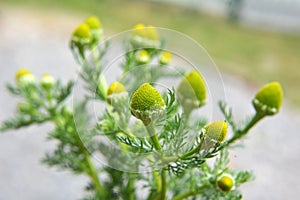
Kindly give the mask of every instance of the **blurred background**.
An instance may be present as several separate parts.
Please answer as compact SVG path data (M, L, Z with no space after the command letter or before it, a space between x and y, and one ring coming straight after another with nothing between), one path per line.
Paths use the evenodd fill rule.
M246 170L253 170L257 179L241 187L245 199L296 199L300 190L300 184L298 180L300 176L300 138L299 134L300 112L300 0L212 0L208 1L200 0L92 0L66 0L62 1L44 0L0 0L0 121L12 116L18 99L13 98L5 89L5 82L14 82L14 76L17 69L27 67L38 77L47 71L57 78L68 79L75 78L78 68L68 48L68 41L73 30L82 20L91 15L97 15L101 20L107 37L132 28L137 22L176 30L191 37L204 47L215 62L222 75L229 105L233 105L237 120L241 120L245 113L251 114L253 112L250 102L257 89L262 85L270 81L277 80L282 84L285 94L284 104L281 114L265 120L255 127L243 144L245 148L233 149L231 167ZM48 124L44 126L34 126L24 129L0 134L0 200L31 199L78 199L83 195L82 188L87 180L83 177L74 175L41 165L40 160L46 151L51 151L55 144L46 140L47 133L52 127Z

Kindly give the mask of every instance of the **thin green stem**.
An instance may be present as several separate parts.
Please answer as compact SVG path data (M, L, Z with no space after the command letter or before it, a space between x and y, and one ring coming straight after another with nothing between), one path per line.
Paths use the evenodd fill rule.
M161 144L160 146L159 140L157 136L155 131L155 127L153 123L151 122L150 124L146 125L145 124L148 133L150 137L155 149L159 151L163 150L162 149ZM161 174L161 181L157 181L156 179L156 183L159 185L161 182L161 186L158 189L158 190L160 193L160 200L164 200L166 199L167 183L166 176L166 172L163 168Z
M105 193L99 179L97 171L92 161L89 153L85 147L81 139L78 134L77 132L76 134L76 139L78 143L79 148L81 152L84 156L86 161L86 163L88 167L88 172L87 172L92 181L95 188L98 194L101 196Z
M166 198L167 186L166 171L165 169L162 169L161 178L161 182L162 184L161 189L161 193L160 200L165 200Z
M188 198L188 197L196 195L196 192L192 190L190 191L189 191L185 193L178 195L173 198L173 200L182 200Z
M250 129L260 120L264 117L266 116L263 113L257 112L252 118L250 122L248 124L247 123L245 127L241 129L236 131L231 139L228 140L226 146L230 146L229 145L242 137L247 134Z
M128 178L127 191L129 193L128 198L128 200L135 200L135 180L136 180L134 176L132 174L128 174L129 180Z
M153 123L151 123L145 126L152 142L154 146L155 149L159 151L162 149L161 145L160 144L157 136L155 132L155 128Z

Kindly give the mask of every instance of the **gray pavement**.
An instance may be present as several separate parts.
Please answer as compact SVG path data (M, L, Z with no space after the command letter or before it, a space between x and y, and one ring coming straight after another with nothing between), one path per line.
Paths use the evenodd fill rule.
M51 73L54 77L66 79L76 77L77 66L68 48L68 39L73 27L83 18L77 16L72 17L59 13L49 13L45 14L36 12L28 12L20 9L10 10L0 7L0 26L0 121L12 115L15 110L17 99L8 94L4 87L5 82L13 82L15 72L18 68L27 67L39 77L45 72ZM300 138L299 134L300 116L285 102L281 113L277 116L268 118L255 127L244 142L245 148L233 149L231 154L232 160L231 164L233 168L253 170L256 176L256 180L243 186L244 200L261 199L281 200L286 199L296 199L300 190L299 178L300 174ZM0 135L0 200L33 200L44 199L71 200L80 198L83 194L82 189L88 179L82 176L77 176L40 164L40 160L44 154L54 148L55 143L46 141L47 132L53 127L49 124L39 126L34 126L16 131L11 131ZM227 75L223 75L227 102L233 107L237 120L242 119L245 113L251 114L253 111L250 101L258 87L250 86L241 79Z

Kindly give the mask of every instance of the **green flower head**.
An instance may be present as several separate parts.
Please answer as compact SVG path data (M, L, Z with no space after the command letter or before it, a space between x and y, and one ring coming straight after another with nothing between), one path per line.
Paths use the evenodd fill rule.
M132 32L131 39L130 41L133 47L138 48L158 48L160 45L161 44L159 36L155 27L151 26L144 26L144 24L138 24L133 28Z
M216 184L218 189L223 192L228 192L235 188L235 184L234 180L232 176L228 174L222 174L217 180Z
M148 52L146 50L142 50L138 52L136 57L136 61L137 60L139 64L146 64L150 61L150 57Z
M35 83L35 78L33 74L27 69L23 68L24 69L20 69L16 72L16 76L15 76L17 84L22 85L26 85Z
M85 22L89 27L91 29L101 29L102 27L100 20L99 21L98 17L94 16L91 16L85 20Z
M131 100L131 111L134 116L139 119L142 120L145 125L147 125L151 122L158 118L163 112L165 109L165 103L160 93L153 87L148 83L145 83L139 87L134 93Z
M162 65L168 65L170 62L172 58L172 54L169 52L165 51L161 53L159 57L159 63Z
M122 83L118 82L114 82L108 87L107 92L106 98L108 103L115 106L118 106L119 101L124 100L122 99L127 99L128 95L128 94L125 87Z
M218 120L204 127L206 136L208 140L212 140L218 143L222 143L226 138L227 133L228 129L228 126L226 122L221 120Z
M196 108L198 108L202 106L206 103L206 88L204 79L198 71L192 71L184 76L184 77L179 85L177 89L178 99L183 108L190 111Z
M280 109L282 104L283 96L283 91L279 82L272 82L263 86L258 92L252 102L257 112L261 112L267 115L273 115L279 112Z
M72 36L72 40L73 42L85 44L90 43L92 39L92 35L90 27L85 23L83 23L79 25L73 32Z
M40 82L41 86L45 89L48 90L54 85L56 81L50 74L46 73L45 74L44 73Z

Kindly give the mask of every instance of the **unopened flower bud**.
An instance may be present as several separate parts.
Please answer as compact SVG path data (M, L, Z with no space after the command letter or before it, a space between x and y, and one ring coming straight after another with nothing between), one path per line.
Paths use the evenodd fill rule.
M258 92L252 102L257 112L261 112L265 114L266 115L273 115L279 112L280 109L282 104L283 96L283 92L280 83L276 82L271 82L271 83L264 85Z
M85 20L85 22L89 27L91 31L94 41L98 41L103 33L102 25L99 19L97 19L99 18L95 16L91 16Z
M137 24L132 31L131 40L131 44L136 48L158 48L160 45L160 41L159 36L155 27L151 26L149 26L147 27L142 24Z
M141 64L147 64L150 60L150 58L148 52L146 50L143 50L139 51L136 57L138 63Z
M235 183L234 180L232 176L228 174L222 174L217 180L216 185L219 190L223 192L228 192L234 189L235 185L234 187Z
M222 143L226 138L227 133L228 129L228 126L226 122L221 120L218 120L204 127L206 138L206 140L210 140L217 143L218 144Z
M159 57L159 63L162 65L168 65L170 63L172 56L173 55L169 52L165 52L167 51L163 52L162 52Z
M206 88L204 79L198 71L193 71L184 76L184 77L179 85L177 89L178 99L184 110L185 110L186 114L190 113L193 109L198 108L202 106L206 103Z
M92 39L92 34L90 28L86 23L81 23L74 31L72 37L72 41L78 44L80 44L85 45L90 43Z
M143 122L146 126L156 119L161 116L165 109L165 103L160 93L153 87L148 83L145 83L139 87L135 92L132 97L131 102L131 113L137 118L143 121Z
M42 78L40 82L41 86L45 89L48 90L54 85L56 81L55 80L50 74L46 73L42 76Z
M26 85L30 84L35 83L35 78L33 74L27 69L21 69L17 71L16 76L16 80L17 84L22 85Z

